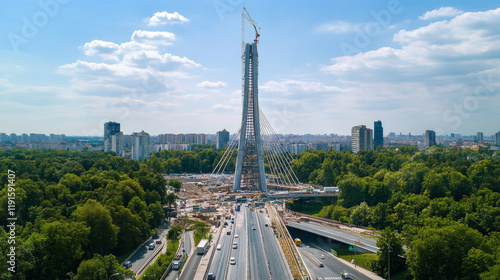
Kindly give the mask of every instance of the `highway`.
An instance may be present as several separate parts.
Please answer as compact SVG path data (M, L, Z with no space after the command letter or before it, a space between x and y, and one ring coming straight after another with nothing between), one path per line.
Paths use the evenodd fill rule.
M350 232L331 227L324 226L316 223L299 223L291 222L286 225L298 229L309 232L329 238L346 244L353 245L359 248L375 253L378 251L378 247L376 245L376 240L366 237Z
M353 276L354 279L365 280L370 280L371 278L366 276L351 268L332 256L320 250L310 247L309 249L305 244L301 247L298 247L298 249L313 279L324 280L340 280L342 272L346 272ZM318 262L321 262L325 267L319 267L312 262L305 254L309 253L311 258ZM321 259L321 255L324 255L324 259Z
M152 255L161 249L161 245L166 245L166 240L165 238L168 231L168 227L159 227L159 235L157 239L150 238L146 243L145 241L145 246L140 247L128 260L132 263L132 267L129 269L137 273L145 265L147 261L151 259ZM151 243L155 243L157 240L161 240L162 244L155 244L154 250L149 250L147 246Z
M195 274L201 259L203 255L200 255L196 254L196 249L193 254L193 255L190 256L188 261L184 266L180 279L183 280L190 280L194 279ZM185 234L185 240L190 240L186 243L185 244L186 252L190 252L191 246L190 241L191 243L190 238L188 234ZM191 245L194 246L194 244Z
M263 213L258 212L259 227L261 227L257 229L261 232L264 243L264 248L268 259L270 271L271 276L273 280L285 280L292 279L292 275L284 257L282 250L275 236L272 228L271 223L265 212ZM265 225L269 225L266 227Z
M232 242L234 233L233 229L233 225L230 220L224 220L228 222L228 225L222 229L222 231L219 242L221 246L221 250L216 250L213 257L211 265L209 269L209 273L213 273L216 277L216 279L225 279L225 274L229 264L229 255L232 250ZM217 247L217 243L213 245ZM228 231L230 234L228 235Z
M183 244L183 248L187 254L189 254L191 249L191 240L189 232L184 232ZM167 280L176 280L179 273L179 271L177 270L171 270L166 279Z
M250 265L250 279L259 280L270 279L269 266L267 262L267 256L264 249L262 237L260 229L260 225L257 219L257 210L249 211L247 209L246 213L248 214L247 224L247 228L249 244L249 257Z
M219 279L247 279L248 266L247 265L247 249L248 245L247 242L247 232L248 234L246 212L248 211L246 207L242 205L241 207L241 211L235 211L235 223L233 226L234 231L233 242L237 242L237 249L231 249L230 256L235 258L236 263L228 267L227 277L223 278L216 278Z

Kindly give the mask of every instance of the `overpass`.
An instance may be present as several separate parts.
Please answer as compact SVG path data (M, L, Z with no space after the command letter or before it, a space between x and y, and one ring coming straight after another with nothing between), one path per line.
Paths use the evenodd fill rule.
M314 223L304 223L290 222L286 226L298 229L318 235L350 245L357 247L370 252L377 253L379 249L376 245L376 240L343 230L330 227Z

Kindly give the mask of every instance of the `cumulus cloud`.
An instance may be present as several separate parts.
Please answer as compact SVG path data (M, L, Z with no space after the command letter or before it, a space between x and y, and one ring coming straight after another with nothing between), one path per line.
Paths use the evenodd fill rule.
M189 20L177 12L171 13L166 12L168 11L164 11L162 12L157 12L150 18L146 19L146 22L147 20L149 26L154 26L172 24L177 24L182 23L190 21Z
M457 9L452 7L440 7L442 8L431 10L433 11L428 11L424 14L418 17L422 20L427 20L436 18L447 17L453 17L459 15L463 13L463 11Z
M135 30L132 35L131 40L135 42L152 45L171 45L173 40L175 40L175 34L171 33L172 32L160 31L153 31Z
M227 87L227 83L220 81L215 82L209 81L204 81L197 84L198 89L199 88L216 88Z
M490 101L486 102L477 97L475 104L485 110L496 97L491 89L500 87L496 80L500 75L500 29L500 9L481 12L469 12L460 14L448 21L435 22L413 30L400 30L392 37L397 46L380 48L355 55L333 58L331 64L322 67L322 71L333 75L340 86L348 85L350 89L344 89L345 95L341 95L344 104L352 104L353 108L386 108L377 112L382 115L388 110L399 110L402 116L421 119L422 129L426 126L431 129L435 126L439 126L439 132L451 132L467 120L463 117L459 117L454 110L478 94L489 95ZM461 127L461 129L473 129L475 124L471 122L470 127ZM473 110L466 113L472 115ZM381 95L385 98L378 99Z
M321 25L316 28L316 32L321 33L337 33L335 34L344 33L348 33L355 32L358 27L358 25L347 22L340 20L337 21L328 23L326 23Z
M117 52L120 46L116 43L99 40L94 40L84 44L81 48L84 52L85 55L90 56L98 56L105 60L113 60L117 61L118 59Z

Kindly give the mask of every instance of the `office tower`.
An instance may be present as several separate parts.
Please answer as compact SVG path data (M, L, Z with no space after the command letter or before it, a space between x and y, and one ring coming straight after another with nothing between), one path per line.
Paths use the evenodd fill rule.
M484 140L484 136L483 132L477 132L477 141L479 142L483 142Z
M500 132L496 132L498 133L495 133L495 145L500 145Z
M229 133L228 131L224 129L225 130L219 131L216 134L216 148L220 150L224 148L224 147L229 141Z
M112 134L121 132L120 131L120 123L109 121L111 122L106 122L104 125L104 139Z
M379 120L374 122L374 146L376 147L378 146L383 147L384 142L383 131L382 122Z
M150 150L150 138L149 134L143 131L139 132L140 133L134 132L132 135L132 158L137 160L140 161L144 158L149 158Z
M424 134L424 143L426 147L436 146L436 136L435 131L431 130L426 130Z
M351 148L354 153L356 153L362 150L369 150L373 149L373 131L365 126L366 125L360 125L352 128L351 141Z
M263 150L260 126L258 94L258 61L257 40L252 43L245 43L244 54L242 57L243 63L243 103L242 120L241 124L236 165L234 181L234 191L239 191L241 186L248 189L266 192L267 188L264 164Z

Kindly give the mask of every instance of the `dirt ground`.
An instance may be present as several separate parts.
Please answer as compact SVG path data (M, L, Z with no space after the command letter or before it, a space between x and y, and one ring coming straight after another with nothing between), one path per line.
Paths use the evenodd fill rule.
M184 199L200 198L205 197L210 197L210 192L207 191L200 187L195 183L184 182L182 186L182 190L178 193L177 194L179 198Z

